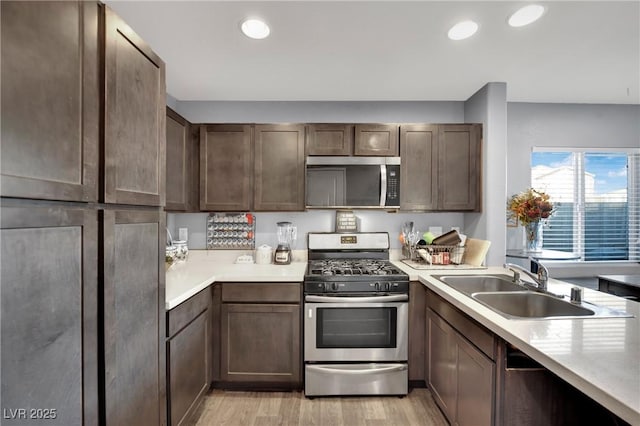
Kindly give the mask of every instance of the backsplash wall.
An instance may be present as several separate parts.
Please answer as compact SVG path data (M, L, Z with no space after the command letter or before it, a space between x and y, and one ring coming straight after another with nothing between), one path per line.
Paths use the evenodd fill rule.
M361 232L389 232L391 248L401 248L398 237L402 224L406 221L413 221L416 229L422 233L432 226L440 226L443 232L449 231L453 227L457 227L464 233L463 223L464 219L463 213L393 213L382 211L354 210L358 218ZM335 227L335 210L318 210L303 212L254 213L256 220L256 247L265 244L275 247L277 243L276 229L278 221L290 221L297 227L298 237L293 249L307 250L306 238L307 232L333 232ZM167 218L167 226L174 239L178 240L179 228L188 228L188 248L193 249L206 249L206 219L209 213L168 213Z

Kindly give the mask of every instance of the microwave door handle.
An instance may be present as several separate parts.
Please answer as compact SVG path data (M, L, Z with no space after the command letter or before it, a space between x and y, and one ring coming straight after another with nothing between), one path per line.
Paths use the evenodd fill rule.
M387 169L385 164L380 165L381 180L380 191L380 207L385 207L386 205L387 187Z

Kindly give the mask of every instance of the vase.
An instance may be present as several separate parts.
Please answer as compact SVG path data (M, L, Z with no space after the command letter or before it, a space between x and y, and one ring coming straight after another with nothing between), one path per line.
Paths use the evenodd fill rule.
M524 228L525 228L525 235L526 251L531 252L537 252L542 251L543 241L543 236L542 221L537 220L526 224Z

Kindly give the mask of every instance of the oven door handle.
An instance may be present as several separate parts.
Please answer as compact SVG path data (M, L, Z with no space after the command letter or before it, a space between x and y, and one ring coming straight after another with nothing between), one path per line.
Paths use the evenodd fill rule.
M306 366L307 369L331 374L350 375L366 375L374 373L387 373L407 370L407 364L393 364L389 366L379 367L378 368L376 363L374 368L358 369L343 369L339 366L333 367L319 366L308 364Z
M378 296L362 297L352 297L348 296L344 297L321 296L311 295L305 295L305 302L336 303L375 303L408 301L408 294L399 294L397 295Z

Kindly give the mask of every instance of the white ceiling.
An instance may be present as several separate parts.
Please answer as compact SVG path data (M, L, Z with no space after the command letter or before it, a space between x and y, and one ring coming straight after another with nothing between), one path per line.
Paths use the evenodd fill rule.
M487 82L507 82L508 101L536 102L640 104L640 1L539 1L548 8L541 20L523 28L511 28L505 23L508 16L526 1L450 1L446 2L424 1L315 1L254 2L234 1L121 1L106 1L167 63L167 91L178 100L295 101L324 101L397 100L464 101ZM264 40L252 40L239 33L239 22L247 16L262 16L271 26L271 36ZM445 35L453 23L470 18L479 24L479 31L470 39L453 42Z

